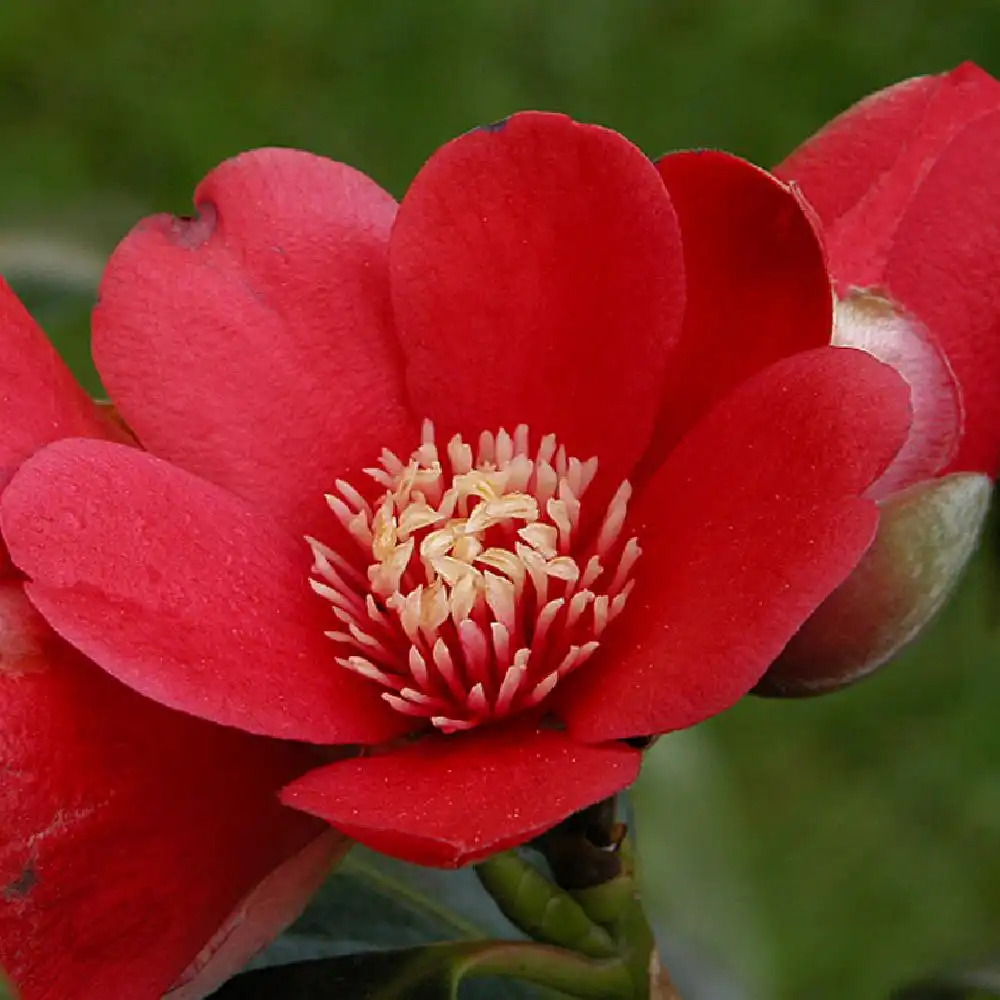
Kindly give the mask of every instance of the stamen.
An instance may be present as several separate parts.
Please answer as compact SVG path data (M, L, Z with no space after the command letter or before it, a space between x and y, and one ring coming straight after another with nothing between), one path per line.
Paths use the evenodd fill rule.
M547 434L541 439L536 459L537 465L547 464L551 464L552 459L556 452L557 446L557 437L553 434Z
M573 628L590 602L594 600L595 594L589 590L581 590L573 596L568 609L566 624L568 628Z
M532 644L532 652L541 649L551 626L556 616L565 604L565 598L559 598L547 603L542 609L537 616Z
M587 563L582 576L579 581L580 588L588 588L593 585L603 572L603 567L597 554L593 554L590 558Z
M495 704L495 710L498 715L504 715L508 712L524 682L527 675L527 665L512 665L507 671L501 684Z
M516 620L516 596L514 584L504 577L485 570L483 575L485 599L497 623L502 624L508 632L513 631Z
M432 424L424 421L418 446L405 462L386 448L368 474L366 491L338 479L326 501L363 556L363 565L353 550L349 558L311 537L306 539L313 557L311 588L327 602L341 626L326 633L346 652L334 662L382 689L380 695L391 707L444 733L456 733L543 704L562 679L593 656L608 625L623 612L635 584L632 574L642 551L635 537L622 539L632 487L620 485L589 543L580 526L597 522L582 517L582 500L598 470L597 460L571 457L551 433L541 438L533 455L527 425L480 434L475 449L458 434L439 449Z
M312 551L316 562L315 571L320 571L325 575L336 570L336 574L347 578L359 588L364 588L366 579L345 559L341 555L310 536L306 536L306 540ZM335 576L330 582L337 582Z
M365 499L355 488L345 481L339 479L335 481L335 485L346 501L354 505L356 510L365 512L366 516L370 519L372 516L372 509Z
M443 639L439 638L434 645L432 654L435 665L454 696L459 699L464 699L466 691L455 669L454 663L451 657L451 653Z
M410 646L408 664L412 676L420 688L428 688L430 680L427 665L423 656L416 646Z
M609 506L599 534L596 547L599 554L605 554L618 537L625 519L628 501L631 495L631 485L625 480L615 493Z
M382 699L395 709L404 714L422 717L426 715L425 708L407 699L400 697L389 692L383 692L381 695Z
M459 435L455 435L448 444L448 456L454 475L462 475L468 473L473 468L473 454L472 449L468 444L464 443Z
M558 474L547 461L536 464L536 483L534 492L542 509L546 509L549 502L555 496L558 486Z
M608 589L608 594L615 595L619 593L629 580L632 571L641 553L641 549L636 538L634 537L629 539L624 548L614 577Z
M451 734L457 732L474 728L478 725L480 720L463 720L453 719L442 716L433 716L431 720L432 725L446 734Z
M558 672L554 671L538 683L529 695L526 702L527 705L532 706L540 703L554 689L560 678Z
M489 706L485 691L482 683L478 683L472 687L466 700L466 707L472 712L480 716L485 716L489 714Z
M345 668L361 676L377 682L387 687L398 689L402 683L381 670L371 661L359 656L353 655L345 658L337 657L336 662Z
M509 662L510 650L510 630L506 625L499 622L491 622L490 628L495 661L499 667Z
M398 478L402 473L406 466L394 453L388 449L382 449L380 456L380 460L387 473L394 477Z
M496 449L495 458L497 465L501 468L509 464L514 454L514 447L512 438L504 428L501 428L496 437Z
M520 457L527 457L529 449L529 429L527 425L522 423L516 426L514 433L514 450L516 455Z
M558 540L558 533L556 528L543 522L535 522L524 526L516 532L520 538L531 546L547 559L551 559L557 555L556 545Z
M465 660L467 676L477 680L480 684L488 679L489 649L486 639L478 625L470 619L465 619L458 623L457 629Z
M558 528L559 544L560 553L565 554L569 552L572 544L572 533L573 529L572 520L567 505L564 500L549 499L546 505L546 510L550 518Z

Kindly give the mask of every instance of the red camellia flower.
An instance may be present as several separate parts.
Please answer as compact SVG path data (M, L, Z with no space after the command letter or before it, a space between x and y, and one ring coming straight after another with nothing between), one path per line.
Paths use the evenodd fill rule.
M275 791L316 762L306 749L212 725L140 697L96 667L54 633L25 598L24 585L3 553L0 583L0 963L17 983L22 1000L158 999L170 990L171 1000L194 1000L207 994L296 916L347 842L315 820L278 804ZM77 386L44 337L4 283L0 282L0 336L3 342L0 402L0 486L27 456L53 439L78 434L108 441L122 439Z
M110 396L142 448L87 436L56 441L26 461L2 496L2 529L31 601L59 635L117 679L164 705L249 733L358 750L287 783L282 800L381 850L417 862L452 866L524 841L634 781L642 755L626 741L691 725L730 706L757 682L800 625L855 567L875 535L879 510L867 494L909 438L910 388L892 368L863 351L830 345L833 302L821 244L794 191L765 172L725 153L677 154L656 166L620 135L553 115L528 113L446 144L419 173L401 205L356 170L300 151L262 149L222 164L196 190L197 219L151 218L134 230L111 259L95 314L94 354Z
M779 178L795 182L819 217L838 296L836 340L864 346L900 368L914 389L915 434L875 493L882 513L878 537L862 564L794 639L761 685L768 694L818 693L857 679L887 660L925 624L945 599L974 548L1000 458L1000 184L991 152L1000 146L1000 82L968 63L949 74L911 79L872 95L830 123L775 170Z

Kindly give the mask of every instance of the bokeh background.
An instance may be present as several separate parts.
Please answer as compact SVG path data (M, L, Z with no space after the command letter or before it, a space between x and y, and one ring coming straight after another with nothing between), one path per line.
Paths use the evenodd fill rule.
M755 0L424 0L420 3L353 0L173 0L170 4L98 0L0 3L0 263L90 387L98 389L86 348L87 315L103 258L137 217L153 211L187 212L193 185L218 159L263 143L299 146L353 163L398 195L432 149L458 132L524 107L552 109L623 130L652 155L677 147L720 146L768 166L857 97L908 75L944 70L968 58L1000 74L1000 5L991 0ZM695 731L659 741L636 794L649 903L670 935L763 1000L880 1000L905 979L1000 946L1000 610L992 558L985 553L930 636L876 678L848 692L810 702L747 702Z

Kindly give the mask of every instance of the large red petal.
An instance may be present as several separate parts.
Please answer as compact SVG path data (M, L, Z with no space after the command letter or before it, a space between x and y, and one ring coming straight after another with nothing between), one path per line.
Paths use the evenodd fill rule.
M887 465L906 437L910 417L906 384L892 369L859 350L827 347L793 356L766 369L717 405L681 442L642 493L631 520L644 551L637 565L636 587L621 617L609 627L607 641L591 662L555 692L573 734L588 741L652 734L689 726L730 706L756 682L804 620L856 565L876 533L877 511L873 501L858 498Z
M107 1000L158 1000L209 939L242 896L322 831L322 825L277 803L276 789L308 768L316 757L302 748L206 724L141 698L95 668L57 638L28 604L16 583L0 588L0 882L0 962L20 988L23 1000Z
M833 321L832 285L819 238L795 191L759 168L730 154L711 151L678 153L663 158L656 164L678 215L682 235L687 279L686 308L681 339L671 356L664 381L660 410L644 468L653 472L684 433L710 406L750 375L788 354L830 343Z
M481 430L527 423L536 434L556 432L573 455L600 457L603 480L617 487L645 448L657 408L667 351L677 336L683 309L683 260L676 218L655 169L639 150L616 133L551 114L526 113L452 141L433 156L414 181L401 206L391 239L390 267L399 334L408 362L407 376L415 411L434 420L446 436L458 430L476 440Z
M107 421L76 381L42 331L4 280L0 277L0 425L4 429L0 439L0 488L4 487L24 459L49 442L68 436L121 437L114 426Z
M284 533L267 517L228 492L137 449L96 441L72 438L49 446L22 466L0 501L0 516L13 561L29 576L28 594L58 633L119 679L157 701L213 721L267 735L318 742L378 742L399 732L403 718L381 701L375 686L336 665L337 648L322 633L332 625L329 610L308 588L310 557L305 543Z
M426 738L389 753L341 761L314 771L295 781L281 794L284 802L322 817L347 834L377 850L419 864L450 867L471 862L531 839L575 812L630 785L638 773L642 755L623 745L583 746L563 733L516 724L491 726L467 734Z
M416 442L404 404L400 357L391 333L386 257L388 233L397 208L392 198L365 176L342 164L295 150L269 149L246 153L221 165L202 182L194 196L201 216L193 221L158 215L140 224L115 251L103 280L94 319L94 355L107 388L125 418L147 448L261 506L301 530L324 511L323 496L338 476L371 463L385 445L408 453Z

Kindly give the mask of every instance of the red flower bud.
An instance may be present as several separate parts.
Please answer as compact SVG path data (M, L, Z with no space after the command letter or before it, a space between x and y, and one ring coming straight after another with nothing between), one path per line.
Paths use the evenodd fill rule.
M942 603L972 551L985 515L989 478L996 476L1000 452L1000 176L996 152L1000 147L1000 82L968 63L949 74L908 80L868 97L826 126L774 171L778 176L795 184L814 209L822 229L839 298L836 340L869 350L896 367L911 385L914 419L906 446L870 494L880 501L881 521L877 540L857 570L802 629L757 689L766 694L806 694L835 689L870 672L916 635ZM936 479L956 471L982 474L946 480Z

